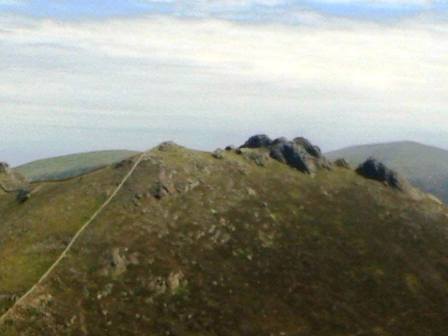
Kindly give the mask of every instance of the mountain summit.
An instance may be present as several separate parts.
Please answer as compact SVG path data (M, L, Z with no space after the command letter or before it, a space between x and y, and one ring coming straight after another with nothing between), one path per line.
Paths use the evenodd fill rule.
M284 139L261 142L253 138L240 148L229 148L212 153L195 151L170 143L165 143L147 152L84 175L61 181L36 182L30 185L33 196L27 202L17 203L15 192L0 193L0 310L0 334L8 336L67 335L224 335L262 335L309 336L346 335L445 336L448 328L448 282L446 250L448 243L448 208L428 197L418 199L380 179L393 176L388 169L376 179L366 177L344 164L332 164L309 141ZM374 164L374 173L383 167Z

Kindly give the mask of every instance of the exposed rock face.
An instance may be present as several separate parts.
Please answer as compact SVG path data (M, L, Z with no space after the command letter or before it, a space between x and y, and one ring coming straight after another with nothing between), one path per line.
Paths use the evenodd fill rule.
M306 152L315 157L320 157L322 156L321 149L317 146L312 145L310 141L302 137L298 137L294 139L293 142L294 143L302 147L306 150Z
M396 172L392 170L387 167L381 162L380 162L373 157L369 158L356 169L357 173L367 178L379 181L384 183L391 187L401 190L406 190L410 188L409 183Z
M250 137L241 148L259 148L268 147L272 145L272 140L266 135L257 135Z
M272 141L267 135L257 135L250 138L241 148L265 148L269 150L270 156L274 159L297 169L302 172L312 174L321 168L330 169L331 165L327 159L323 156L319 147L312 145L312 143L303 137L298 137L291 141L283 137L276 139Z
M9 165L5 162L0 162L0 174L8 174L10 171L10 169Z
M6 192L11 192L18 191L21 189L26 189L28 186L28 182L25 177L11 169L9 165L4 162L0 162L0 189Z
M20 189L17 194L17 196L16 198L19 203L24 203L30 199L31 198L31 194L30 190L26 189Z
M292 142L288 142L284 143L279 143L272 147L270 155L273 159L277 160L295 168L303 172L311 173L314 168L307 164L307 159L308 155L304 148Z

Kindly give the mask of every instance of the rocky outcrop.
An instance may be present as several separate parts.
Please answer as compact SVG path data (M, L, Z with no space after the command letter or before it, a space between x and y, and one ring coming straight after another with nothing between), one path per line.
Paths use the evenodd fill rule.
M260 135L255 135L249 138L240 148L258 148L267 147L271 146L273 142L267 135L262 134Z
M31 191L28 189L20 189L17 193L16 200L20 203L24 203L30 199L31 197Z
M318 146L314 146L310 141L302 137L298 137L293 140L293 143L305 149L307 153L315 157L322 157L322 153L320 148Z
M391 187L404 191L409 190L411 187L409 183L395 171L387 167L381 162L372 157L370 157L356 169L356 172L362 176L371 179L382 182Z
M165 152L177 150L178 149L182 147L172 141L165 141L167 142L162 142L162 143L158 145L157 149L160 151Z
M283 137L272 140L266 135L255 135L248 139L240 148L247 148L251 149L262 148L269 150L270 157L297 169L302 172L312 174L321 169L330 169L332 164L323 156L319 147L315 146L309 141L302 137L298 137L291 141Z
M10 173L10 169L9 165L5 162L0 162L0 174L6 174Z
M24 189L28 189L28 182L25 177L11 169L9 165L4 162L0 162L0 188L7 192L15 192Z
M334 166L341 168L347 169L351 169L351 165L350 164L346 159L342 158L341 158L339 159L338 159L333 162Z
M223 159L224 157L224 151L221 149L219 148L215 150L212 154L213 157L217 159Z

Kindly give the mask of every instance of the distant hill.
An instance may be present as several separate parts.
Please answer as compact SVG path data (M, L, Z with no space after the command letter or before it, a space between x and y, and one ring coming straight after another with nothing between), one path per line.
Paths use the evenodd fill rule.
M353 165L358 165L370 156L372 156L381 161L391 168L396 170L404 176L413 184L422 190L434 194L448 204L448 151L442 149L413 142L397 142L356 146L350 147L325 154L330 159L345 158Z
M20 166L14 169L25 176L28 180L33 181L56 180L68 178L81 175L92 171L101 167L116 163L137 154L137 152L125 150L108 150L106 151L100 151L75 154L52 158L35 161Z
M298 137L294 143L277 141L269 148L262 142L253 141L243 148L211 153L195 151L171 144L165 144L123 162L76 178L59 181L32 183L29 200L20 203L15 192L0 192L0 336L58 336L62 335L119 336L149 335L160 336L349 336L446 336L448 328L448 257L448 207L429 198L415 199L412 195L339 166L329 167L317 148Z

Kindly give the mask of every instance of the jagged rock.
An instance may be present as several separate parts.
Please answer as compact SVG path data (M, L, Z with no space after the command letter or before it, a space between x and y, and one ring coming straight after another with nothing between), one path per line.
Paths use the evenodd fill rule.
M179 148L180 146L175 143L176 142L171 141L167 141L162 143L157 147L159 151L166 152L175 149Z
M0 174L7 174L11 171L10 170L9 164L8 164L5 162L0 162Z
M299 170L306 173L311 173L313 169L308 165L305 158L307 154L300 146L291 142L285 143L279 143L272 148L270 154L272 158L276 160L286 164Z
M266 135L256 135L251 137L239 148L259 148L268 147L272 145L272 140Z
M369 158L356 169L357 173L367 178L382 182L391 187L404 191L409 189L410 187L409 183L396 172L393 170L388 168L381 162L372 157Z
M281 143L287 143L289 140L288 139L284 137L279 137L281 138L276 138L272 143L271 145L273 146Z
M334 161L334 165L337 167L347 169L351 169L351 166L347 160L343 158L342 158Z
M312 145L310 141L302 137L298 137L293 140L293 142L296 144L304 148L308 154L309 154L317 158L323 157L322 156L321 149L317 146Z
M170 194L169 190L168 189L162 182L158 181L151 187L150 191L151 195L160 200L161 199Z
M157 199L161 199L169 195L175 194L177 191L172 178L172 172L169 172L162 168L159 174L158 179L150 188L149 193Z
M298 137L291 141L283 137L278 138L273 141L266 135L257 135L252 137L242 146L239 148L265 148L269 150L269 155L274 159L295 168L304 173L313 174L319 169L330 169L332 164L323 156L319 147L312 145L310 141L302 137Z

